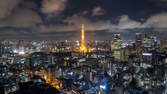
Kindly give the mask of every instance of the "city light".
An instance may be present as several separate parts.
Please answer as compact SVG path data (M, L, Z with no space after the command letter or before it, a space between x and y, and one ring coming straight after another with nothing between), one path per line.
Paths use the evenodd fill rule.
M106 85L100 85L100 87L102 90L106 90L107 89Z
M14 53L18 53L18 50L14 49L13 52Z
M143 53L144 56L152 56L152 53Z
M26 54L25 53L24 51L21 51L17 54L22 55Z
M0 0L0 94L167 94L167 0Z

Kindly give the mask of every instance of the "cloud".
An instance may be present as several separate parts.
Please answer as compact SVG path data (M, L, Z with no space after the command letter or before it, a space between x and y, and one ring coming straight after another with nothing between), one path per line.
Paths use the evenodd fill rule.
M149 24L153 25L152 26L152 28L156 29L160 28L159 29L167 28L167 13L159 13L161 14L157 14L152 16L148 19L147 19L146 23Z
M43 0L42 4L42 8L41 9L43 13L54 13L58 14L66 8L66 6L67 0Z
M100 7L95 7L92 11L92 16L98 16L103 15L107 12L105 10Z
M106 11L102 8L99 6L97 6L92 9L80 11L81 12L75 13L73 14L73 18L74 16L77 17L75 16L85 17L89 17L100 16L105 15Z
M31 28L36 26L37 24L42 23L42 21L40 17L36 12L29 9L19 9L21 8L17 9L14 11L12 15L11 15L7 18L0 21L0 27L21 27L19 28L27 27Z
M55 25L45 26L47 27L43 26L42 26L40 30L42 30L46 32L51 31L62 31L60 32L64 31L66 32L69 31L80 31L81 25L81 24L85 24L86 30L88 31L103 30L110 28L111 25L109 21L100 21L102 20L97 21L93 21L88 18L82 16L78 16L74 15L76 16L69 17L64 20L64 23L68 23L66 24Z
M143 29L152 28L160 30L165 30L161 28L167 28L167 21L166 16L167 18L167 13L163 13L154 15L147 19L146 22L142 23L138 21L136 21L132 19L127 15L123 15L117 18L118 22L117 24L113 24L110 20L91 20L90 18L80 15L76 15L76 14L63 20L62 18L62 22L66 24L52 24L48 26L41 24L38 28L37 24L42 23L41 19L38 14L37 14L33 11L26 9L23 10L19 10L16 12L14 16L13 16L9 19L5 21L0 22L0 26L3 27L3 26L22 27L33 27L37 29L37 31L42 32L52 32L50 31L59 32L63 32L76 31L80 31L81 25L81 24L85 24L86 30L89 31L100 31L104 30L112 32L128 32L131 28L131 30L136 29Z
M113 28L115 28L121 31L121 30L132 29L143 29L152 28L156 31L166 31L167 27L167 13L165 12L163 13L161 13L153 15L147 19L145 19L147 20L143 23L136 21L135 21L131 19L126 15L122 15L120 19L118 24L114 25Z
M143 29L152 28L156 30L157 31L165 31L167 27L167 13L161 13L153 15L147 19L144 19L145 22L140 22L130 18L128 15L124 15L117 17L116 22L118 22L117 24L113 24L111 19L107 19L109 20L99 19L104 16L109 16L106 10L105 10L100 6L91 6L91 9L89 8L85 9L87 10L81 9L83 11L77 10L81 12L76 13L75 12L73 16L67 16L67 18L63 17L59 14L66 9L66 5L69 0L41 0L42 5L41 6L37 5L35 1L33 0L0 0L0 27L1 33L0 35L11 35L16 36L23 35L27 36L36 35L33 33L37 33L43 34L45 35L41 35L46 37L49 32L49 37L54 31L54 34L61 33L65 34L67 32L72 31L76 31L80 32L81 24L85 24L86 31L100 31L104 32L102 31L119 32L127 32L131 31L131 32L136 29ZM167 0L150 0L153 2L159 2L158 5L163 4L162 6L166 4L167 6ZM44 15L40 12L42 12L48 15ZM36 32L32 32L34 31L38 31ZM63 36L62 34L59 36ZM45 22L41 21L44 20ZM91 19L94 18L96 19Z
M105 30L115 32L119 31L118 32L128 31L128 29L136 29L147 28L150 26L147 24L143 24L134 20L130 19L127 15L122 15L118 20L119 23L117 24L112 24L110 20L99 20L95 21L83 16L78 15L74 15L71 17L69 17L64 20L64 23L68 23L64 25L53 25L46 27L41 28L41 30L46 31L44 32L49 31L79 31L81 26L81 24L85 24L86 30L89 31L98 31Z
M16 8L18 5L22 0L0 0L0 19L2 19L10 15L14 8Z
M134 29L139 28L137 29L142 28L148 28L149 26L149 24L144 24L146 23L143 24L140 22L130 19L128 15L122 15L119 20L119 23L118 24L114 26L114 28L121 29Z

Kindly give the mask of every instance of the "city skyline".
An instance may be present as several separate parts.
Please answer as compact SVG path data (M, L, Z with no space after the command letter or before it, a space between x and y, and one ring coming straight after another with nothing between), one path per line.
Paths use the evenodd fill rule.
M0 0L0 94L167 94L167 16L167 0Z

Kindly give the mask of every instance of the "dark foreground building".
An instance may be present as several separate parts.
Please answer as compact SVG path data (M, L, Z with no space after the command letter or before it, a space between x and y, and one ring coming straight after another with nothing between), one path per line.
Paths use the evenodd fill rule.
M0 83L0 94L5 94L3 85Z
M28 82L26 83L22 83L18 86L20 86L19 90L13 93L10 94L59 94L60 92L58 90L47 84L41 83Z

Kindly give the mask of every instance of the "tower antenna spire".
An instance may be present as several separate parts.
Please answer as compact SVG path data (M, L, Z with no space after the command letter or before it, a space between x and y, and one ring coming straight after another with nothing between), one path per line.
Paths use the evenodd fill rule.
M85 26L86 25L82 24L81 29L81 42L80 51L83 52L87 52L87 49L85 45Z

